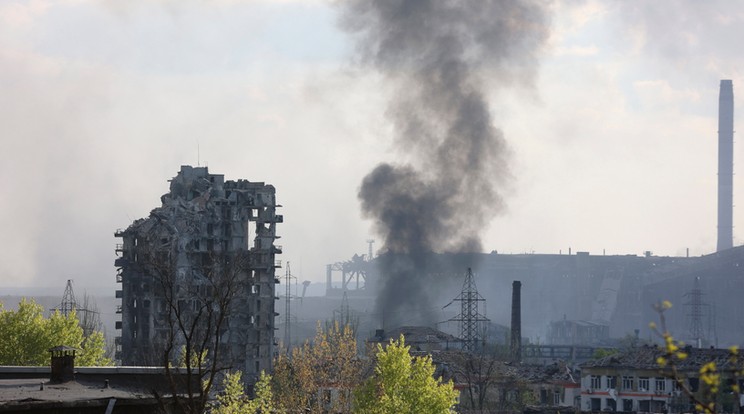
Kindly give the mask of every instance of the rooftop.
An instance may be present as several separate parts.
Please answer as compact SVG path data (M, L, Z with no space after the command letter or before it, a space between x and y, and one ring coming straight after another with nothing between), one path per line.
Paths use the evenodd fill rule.
M581 364L581 368L620 368L647 369L651 370L660 368L657 362L658 357L664 356L665 352L664 349L654 346L645 346L635 348L613 355ZM731 354L728 349L698 348L686 347L683 351L689 355L685 359L676 361L677 368L682 371L697 371L703 364L714 361L719 369L728 367L731 363L730 358Z
M80 367L75 369L76 375L75 380L64 382L50 382L50 367L30 367L0 366L0 412L32 411L36 412L61 407L106 407L114 398L116 406L154 406L158 403L152 391L157 391L168 396L167 383L164 379L164 369L153 367ZM179 376L179 370L174 368L174 374Z
M77 380L61 383L52 383L47 379L32 378L12 379L0 379L0 412L8 410L19 405L44 405L45 402L54 404L79 401L88 401L93 405L107 405L110 398L116 398L119 403L129 400L154 399L152 392L134 379L124 382L113 377L109 382L109 387L105 388L105 382L100 380Z

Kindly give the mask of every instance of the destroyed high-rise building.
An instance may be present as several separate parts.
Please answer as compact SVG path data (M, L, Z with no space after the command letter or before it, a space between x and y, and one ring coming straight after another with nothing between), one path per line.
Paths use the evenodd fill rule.
M166 347L172 348L171 355L184 345L189 335L194 343L204 343L211 354L217 348L224 367L242 370L249 377L270 369L274 350L274 323L275 269L281 265L274 255L281 253L281 248L275 244L277 223L282 223L283 217L277 214L274 186L244 180L224 181L224 175L209 173L207 167L182 166L180 172L170 182L170 192L161 197L162 206L153 210L148 218L135 220L126 230L116 231L115 236L123 239L117 246L117 280L122 285L116 296L121 298L121 322L116 324L122 334L117 340L117 358L125 365L163 365Z

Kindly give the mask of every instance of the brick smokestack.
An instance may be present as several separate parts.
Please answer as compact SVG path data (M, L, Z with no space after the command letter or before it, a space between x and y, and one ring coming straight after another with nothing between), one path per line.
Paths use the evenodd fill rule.
M521 362L521 281L513 281L512 300L511 327L511 352L512 360L516 362Z
M733 204L733 117L734 113L733 86L731 80L721 80L720 84L719 101L718 142L718 229L717 251L733 248L733 222L732 218Z

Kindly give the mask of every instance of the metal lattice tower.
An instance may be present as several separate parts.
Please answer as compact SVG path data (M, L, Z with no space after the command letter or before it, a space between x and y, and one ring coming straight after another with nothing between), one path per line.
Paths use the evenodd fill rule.
M368 246L368 253L367 260L370 261L373 259L373 247L375 240L373 239L369 239L367 240Z
M696 347L701 347L703 342L705 339L703 324L703 319L704 309L709 306L701 300L703 295L700 285L700 277L696 277L694 281L693 289L684 295L689 301L684 304L688 311L688 333L690 337L695 343Z
M50 309L51 312L57 311L61 314L66 317L75 311L82 328L84 332L83 333L85 337L89 336L93 331L99 328L92 327L86 323L92 316L90 315L99 315L98 311L85 308L81 308L76 299L73 288L71 279L68 279L66 285L60 305L58 307ZM86 300L83 305L88 302Z
M461 302L461 313L448 321L457 321L460 325L460 337L463 342L463 349L467 351L474 352L483 338L481 333L483 330L479 329L483 323L490 320L479 312L479 302L485 302L485 299L478 293L472 272L470 268L468 268L460 295L453 300Z
M66 317L73 311L77 311L78 305L74 293L72 285L72 280L68 279L61 303L58 309L61 314Z
M289 260L286 264L285 283L285 322L284 345L289 353L291 338L291 301L292 297L291 292L291 280L296 278L291 275L290 265Z

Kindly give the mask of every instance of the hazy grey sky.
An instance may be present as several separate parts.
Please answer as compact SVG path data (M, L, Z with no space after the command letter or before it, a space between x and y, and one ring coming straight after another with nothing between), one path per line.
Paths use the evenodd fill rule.
M337 27L337 10L327 1L209 0L3 0L0 9L0 287L54 286L62 293L65 279L74 278L78 289L114 291L114 231L148 215L182 164L208 164L212 173L275 184L286 222L279 228L284 256L301 280L324 281L325 264L367 251L365 240L376 237L361 216L357 194L362 179L378 162L406 160L393 150L391 129L385 115L390 88L378 74L354 63L353 41ZM717 106L719 80L733 78L736 107L743 108L744 78L740 39L744 39L744 4L736 1L702 2L691 0L660 2L557 1L550 4L552 19L548 44L542 54L534 88L521 87L490 91L494 124L503 131L510 150L511 179L505 197L506 210L492 221L483 238L485 249L506 253L586 251L599 254L640 254L647 249L661 255L705 254L715 250ZM744 210L734 207L735 244L744 243ZM744 183L735 177L734 202L744 199ZM744 166L744 147L737 145L734 164Z

